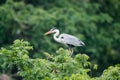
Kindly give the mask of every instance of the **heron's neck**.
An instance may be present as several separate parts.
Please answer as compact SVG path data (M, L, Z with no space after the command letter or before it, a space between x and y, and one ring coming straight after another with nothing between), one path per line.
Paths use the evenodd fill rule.
M55 40L55 41L60 42L59 37L58 39L59 31L60 30L56 30L56 32L53 37Z

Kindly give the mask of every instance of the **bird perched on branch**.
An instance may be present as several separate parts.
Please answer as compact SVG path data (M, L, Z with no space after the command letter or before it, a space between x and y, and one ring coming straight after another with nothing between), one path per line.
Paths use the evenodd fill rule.
M72 54L73 52L73 47L78 46L84 46L85 45L84 42L83 42L79 39L76 37L72 35L66 34L64 33L59 35L59 33L60 33L58 29L54 27L55 28L50 29L50 31L46 32L45 35L47 35L53 33L54 33L54 37L53 35L54 40L58 42L66 45L67 47L68 45L68 48Z

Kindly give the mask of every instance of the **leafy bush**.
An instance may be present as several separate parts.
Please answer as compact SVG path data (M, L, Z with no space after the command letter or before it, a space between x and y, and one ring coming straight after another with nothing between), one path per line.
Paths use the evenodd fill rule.
M5 73L7 74L11 72L10 70L14 69L15 66L17 69L16 73L18 77L19 76L20 76L24 79L22 80L100 80L98 79L105 80L115 80L120 79L120 72L119 74L120 67L110 67L106 70L104 72L102 76L98 78L91 78L87 73L92 69L88 68L92 65L88 60L89 58L90 57L85 54L78 54L72 57L70 55L69 51L62 48L59 49L56 53L56 55L50 55L49 53L45 52L44 54L46 58L46 59L39 58L33 59L28 56L29 54L29 50L33 49L32 46L30 46L29 42L21 40L15 40L13 45L8 48L9 49L2 48L0 51L0 58L1 56L0 63L1 73Z
M89 68L84 68L91 65L91 63L87 61L89 57L87 55L83 54L80 54L76 55L73 59L70 55L69 51L62 49L62 48L57 51L57 55L55 56L53 56L47 53L45 53L47 60L45 59L39 59L41 58L33 59L29 58L28 54L30 53L27 51L32 49L32 46L29 46L29 43L27 41L19 40L15 40L13 45L9 47L11 48L9 49L2 48L0 51L0 55L1 55L3 59L1 59L1 63L2 72L6 72L6 71L10 70L16 66L18 71L17 72L18 75L23 77L24 80L43 80L47 79L52 80L61 79L61 80L67 77L73 76L73 74L85 75L89 77L87 74L90 70ZM4 69L5 68L7 69Z
M108 69L104 70L104 71L101 77L99 78L102 80L119 80L120 78L120 65L116 65L114 68L114 66L110 66Z

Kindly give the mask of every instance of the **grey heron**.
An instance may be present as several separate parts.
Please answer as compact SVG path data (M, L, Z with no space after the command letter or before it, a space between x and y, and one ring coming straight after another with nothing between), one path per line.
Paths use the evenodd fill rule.
M54 40L60 43L64 44L70 48L68 49L72 52L70 53L73 53L73 49L72 48L76 46L84 46L85 45L84 42L83 42L78 38L72 35L71 35L64 33L59 35L59 33L60 33L58 29L54 27L55 28L50 29L50 31L46 32L45 35L47 35L53 33L54 33L54 37L53 35Z

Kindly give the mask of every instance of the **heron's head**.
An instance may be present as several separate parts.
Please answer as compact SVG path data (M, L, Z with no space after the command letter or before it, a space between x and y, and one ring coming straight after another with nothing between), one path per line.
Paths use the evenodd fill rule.
M44 34L45 35L47 35L53 33L57 33L55 32L60 31L55 27L49 30L49 31Z

